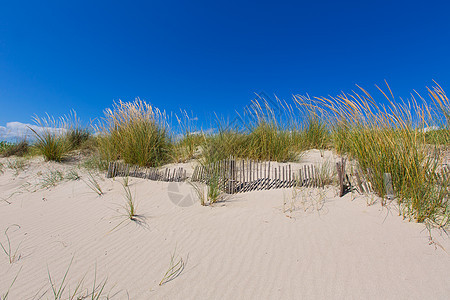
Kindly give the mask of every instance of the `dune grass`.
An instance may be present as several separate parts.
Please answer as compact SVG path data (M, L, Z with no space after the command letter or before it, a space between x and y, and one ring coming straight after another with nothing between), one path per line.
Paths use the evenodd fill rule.
M134 199L129 186L124 184L126 183L124 181L123 186L125 193L126 204L124 207L127 216L130 220L135 221L137 220L138 216L136 212L136 206L135 199Z
M22 267L21 267L18 272L15 276L11 283L6 292L0 295L0 300L7 300L9 296L10 291L17 279L22 269Z
M171 281L180 275L183 271L185 267L185 263L182 257L177 257L176 254L176 248L171 256L169 266L162 279L159 284L160 286L170 281Z
M56 186L57 184L65 179L65 177L62 171L56 170L51 170L43 174L40 186L42 187L40 188L48 188Z
M14 170L14 174L17 176L21 171L25 170L26 166L27 166L27 162L25 158L17 157L19 158L9 159L7 160L6 164L7 168Z
M431 157L424 130L433 120L428 113L433 109L424 102L420 104L414 99L407 103L397 103L388 85L389 94L380 89L388 105L379 105L370 94L361 88L362 94L343 94L336 97L318 98L317 104L320 109L328 110L331 117L335 149L341 153L346 154L357 161L362 172L370 180L375 191L380 197L384 197L383 173L391 173L394 189L404 217L408 217L421 222L427 219L437 220L442 213L448 214L448 182L438 182L434 174L439 171L439 165L441 157L435 155ZM448 100L442 89L436 87L430 94L434 93L448 104Z
M11 244L11 241L8 234L8 230L15 227L19 229L20 229L20 225L15 224L14 225L8 226L4 232L4 236L6 237L6 243L4 243L0 242L0 246L8 258L10 264L12 264L20 259L21 255L18 252L22 242L17 245L17 247L13 247Z
M6 141L0 141L0 153L2 156L4 152L9 149L12 145L12 144Z
M104 295L105 287L107 283L107 278L97 283L97 267L95 267L92 290L82 288L86 277L84 277L76 283L75 288L71 290L67 283L69 271L72 265L74 257L72 257L68 267L65 272L59 284L53 279L48 268L47 269L48 277L50 285L51 296L54 300L69 299L86 299L97 300L103 298L109 299L109 296Z
M292 105L278 99L269 102L260 97L252 102L233 122L216 121L211 130L206 131L198 130L192 121L196 119L183 111L177 119L180 130L175 134L165 113L138 99L133 102L119 102L114 104L112 109L106 109L99 136L95 138L100 161L105 168L105 163L112 160L121 160L131 164L154 167L173 162L185 161L194 158L204 166L231 157L283 162L299 160L302 151L310 149L331 149L355 161L362 175L370 181L377 195L384 198L383 173L391 173L393 185L403 216L422 222L427 219L437 220L442 215L449 216L447 184L433 174L440 173L442 159L450 143L450 103L444 91L439 86L428 89L429 96L428 100L416 94L409 101L397 100L387 85L386 92L381 89L382 101L378 101L361 87L359 93L341 94L335 97L310 98L296 95ZM45 128L52 128L39 134L37 146L48 160L61 160L70 146L87 137L87 132L73 130L69 138L61 139L55 129L61 127L51 117L42 119L36 118L36 122ZM214 188L210 188L206 198L215 199Z
M201 131L197 130L197 128L194 124L197 118L189 114L185 111L181 111L180 115L175 115L179 129L178 132L178 139L174 142L173 153L172 157L173 161L182 162L195 158L198 153L199 148L205 138L205 134Z
M151 106L144 101L138 99L133 102L125 103L120 101L114 104L114 108L105 110L105 117L100 129L102 133L98 140L100 153L103 159L108 161L121 159L128 163L141 166L156 167L170 161L173 151L173 145L164 113Z
M2 145L0 145L0 155L3 155L4 157L17 156L22 157L29 153L29 143L25 140L23 140L18 143L14 144L10 143L5 143Z
M65 129L66 125L63 118L56 120L48 115L45 117L41 118L37 116L34 117L34 121L41 129L41 131L37 131L31 127L28 128L34 133L37 140L35 146L39 153L44 156L45 160L50 161L55 161L59 162L63 160L65 156L70 149L70 145L65 137Z
M83 180L89 188L99 196L102 196L104 193L98 181L95 177L95 176L92 172L88 172L88 176L87 180Z
M89 171L107 171L108 169L108 161L102 158L100 154L96 151L90 155L87 159L80 164L80 166Z
M39 130L29 127L29 128L34 134L37 140L33 147L37 149L38 153L44 156L45 160L50 161L55 161L59 162L63 160L70 151L81 148L87 141L92 140L91 133L87 126L82 126L80 120L77 116L74 110L70 114L56 119L47 114L46 117L42 117L34 116L34 122L39 126Z

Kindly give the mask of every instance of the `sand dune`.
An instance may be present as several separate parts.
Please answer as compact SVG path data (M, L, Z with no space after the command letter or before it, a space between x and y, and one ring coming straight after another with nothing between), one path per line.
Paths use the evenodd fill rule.
M75 165L48 163L36 158L17 174L6 166L0 178L0 198L8 201L0 201L0 243L7 246L6 228L14 252L17 248L17 258L11 264L7 255L0 251L0 296L6 292L18 273L17 279L10 290L9 299L53 299L49 277L59 286L72 260L67 277L63 300L83 280L81 292L86 294L92 291L95 272L98 287L107 279L103 295L115 299L375 299L448 299L450 292L450 239L435 229L432 241L424 225L406 221L399 217L395 204L382 208L378 202L368 207L365 196L348 194L341 198L337 197L335 188L330 187L321 192L314 189L301 189L295 194L292 189L258 191L230 196L226 200L211 207L203 207L197 202L190 205L195 194L190 184L157 182L130 177L129 186L137 205L137 212L143 221L139 223L127 219L123 206L126 202L121 178L106 179L103 173L94 175L104 193L101 197L88 187L89 174ZM49 187L43 187L43 179L48 172L58 170L65 175L73 167L80 176L79 180L62 180ZM183 258L184 268L177 277L159 286L174 251L176 259ZM304 160L321 160L315 156Z

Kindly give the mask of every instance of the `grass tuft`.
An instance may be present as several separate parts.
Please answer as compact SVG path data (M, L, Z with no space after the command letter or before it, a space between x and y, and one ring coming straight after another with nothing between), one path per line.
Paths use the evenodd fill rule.
M436 119L430 113L433 109L422 98L422 103L418 103L414 98L409 102L397 103L388 85L389 94L384 92L380 89L388 104L384 106L377 103L368 92L361 88L362 94L354 93L350 95L343 94L336 97L318 98L319 109L328 110L333 134L334 146L341 154L347 154L358 162L365 177L369 179L377 195L384 198L383 173L391 173L394 189L404 217L408 217L421 222L427 219L435 220L442 214L449 214L448 190L449 182L441 181L434 174L438 173L442 157L440 153L435 146L430 148L427 144L427 134L424 129L433 124ZM430 96L439 98L442 103L449 104L448 99L442 89L436 88L430 91Z
M132 194L130 189L128 185L123 184L123 187L125 191L126 204L125 208L127 217L131 220L134 221L136 221L138 216L136 213L136 205Z
M176 248L171 256L171 258L168 270L167 270L159 284L160 286L170 281L171 281L180 275L184 269L185 265L185 264L182 257L176 257Z
M21 171L25 170L26 164L26 160L23 158L18 158L14 159L8 159L7 162L7 167L13 170L14 170L16 177Z
M87 288L83 293L83 287L84 277L80 280L77 283L74 290L72 291L68 288L67 277L71 266L73 262L74 257L73 256L59 285L52 279L49 269L47 269L49 281L53 299L56 300L67 299L71 300L76 299L76 300L83 299L99 300L102 296L107 282L107 279L102 280L98 285L97 283L97 267L95 267L95 270L92 289L90 292Z
M16 227L20 230L20 226L16 224L10 226L8 226L4 233L6 240L7 241L5 245L4 244L0 242L0 246L5 254L7 255L10 264L11 264L19 260L21 256L18 253L18 251L22 242L14 249L12 248L10 239L8 235L8 230L12 227Z
M0 300L7 300L11 289L14 284L16 281L20 272L21 272L22 268L23 267L21 267L18 272L14 278L12 282L8 288L8 290L2 295L0 295Z
M91 172L88 172L88 176L87 181L85 179L84 181L91 190L95 192L98 196L102 196L104 194L102 189L99 183L95 177Z
M142 166L156 167L170 161L173 156L173 147L169 133L165 113L160 111L143 101L138 99L133 102L125 103L121 101L115 103L113 109L109 109L105 111L105 115L104 122L101 129L102 133L98 138L99 149L102 159L109 161L113 160L122 159L127 163Z
M24 140L16 144L8 144L6 145L8 146L4 147L4 150L0 150L0 154L1 154L5 157L15 156L22 157L28 153L29 151L29 145L27 141Z
M43 173L43 178L41 184L41 188L48 188L56 186L57 184L65 179L63 172L59 171L60 170L56 170L54 171L50 171L44 174Z
M62 118L58 121L48 115L46 118L40 118L36 115L34 118L35 123L42 129L39 132L31 127L28 128L36 135L37 141L35 146L38 150L40 154L44 156L45 160L50 161L54 161L61 162L65 156L70 149L70 146L65 137L65 128L66 124Z

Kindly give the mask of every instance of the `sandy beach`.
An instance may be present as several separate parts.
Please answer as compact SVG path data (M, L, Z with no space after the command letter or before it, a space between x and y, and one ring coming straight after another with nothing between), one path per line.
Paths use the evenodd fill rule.
M22 171L6 167L15 158L4 158L0 161L5 165L0 181L0 241L7 251L9 237L12 256L0 251L0 291L4 294L9 289L8 299L54 299L50 277L56 290L64 286L62 299L68 299L77 287L79 297L98 292L104 286L100 299L218 299L447 299L450 294L450 238L435 228L430 234L425 225L402 220L394 203L382 207L377 199L353 193L338 198L336 187L295 189L290 188L234 194L211 206L201 206L191 185L185 182L177 183L159 182L131 177L128 184L134 198L140 223L126 217L123 178L107 179L104 173L90 173L74 163L45 162L39 158L26 161ZM159 285L170 265L172 254L175 262L183 262L183 267L177 275ZM51 171L66 174L76 172L80 178L60 180L46 187ZM90 177L98 182L104 195L97 195L88 185ZM307 162L321 159L314 151L301 159ZM192 163L179 164L192 173Z

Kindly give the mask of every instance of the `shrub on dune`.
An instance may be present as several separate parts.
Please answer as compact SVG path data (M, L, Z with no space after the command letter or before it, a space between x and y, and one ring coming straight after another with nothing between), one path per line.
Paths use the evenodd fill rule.
M31 131L35 134L37 141L35 146L39 153L44 156L45 160L52 161L61 161L65 156L70 149L70 145L69 145L65 136L65 123L63 118L57 121L53 118L47 115L47 118L40 118L36 116L34 118L35 123L40 126L40 130L36 130L30 127L29 127Z
M103 158L108 160L123 159L126 163L135 164L142 166L158 166L170 161L172 153L173 147L166 120L165 114L143 101L138 99L133 102L125 103L121 101L115 103L113 109L107 109L102 127L102 133L99 137L99 149Z

